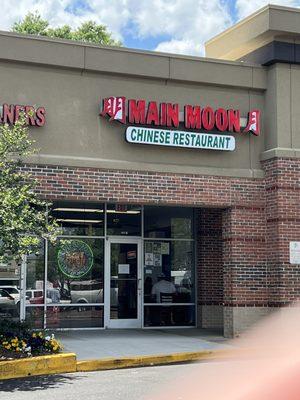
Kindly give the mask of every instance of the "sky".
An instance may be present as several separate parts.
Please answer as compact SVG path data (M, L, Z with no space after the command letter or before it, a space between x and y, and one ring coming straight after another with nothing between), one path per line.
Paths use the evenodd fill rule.
M0 30L10 30L13 23L20 20L29 12L38 11L43 18L47 19L52 27L68 24L75 28L83 22L89 20L94 20L98 23L105 24L112 33L114 38L122 41L124 46L133 48L200 56L204 56L204 42L269 3L269 0L0 0L1 9L0 18ZM300 0L271 0L272 4L296 7L300 7Z

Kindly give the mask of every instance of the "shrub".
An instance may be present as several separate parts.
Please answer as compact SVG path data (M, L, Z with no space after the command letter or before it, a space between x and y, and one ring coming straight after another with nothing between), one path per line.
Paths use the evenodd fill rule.
M32 330L28 324L23 322L17 322L9 320L2 320L0 326L0 354L6 358L17 358L47 354L52 354L59 353L62 349L62 345L55 339L54 334L50 335L43 331L36 332Z

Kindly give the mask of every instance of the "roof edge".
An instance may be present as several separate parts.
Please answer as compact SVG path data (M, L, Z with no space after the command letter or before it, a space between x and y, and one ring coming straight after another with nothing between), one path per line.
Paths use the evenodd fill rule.
M185 60L207 62L220 64L235 65L242 65L250 67L264 68L261 65L249 62L245 62L219 59L204 56L188 55L173 53L164 52L160 52L152 50L146 50L126 47L118 46L110 46L93 43L88 42L57 38L53 38L46 36L37 35L29 34L22 34L14 32L0 30L0 37L3 36L24 40L34 40L48 43L59 44L64 44L70 46L74 46L84 48L99 49L108 50L116 52L120 52L137 54L144 55L142 54L158 57L181 59ZM35 63L34 61L31 63Z
M241 26L253 19L259 15L269 10L274 10L291 11L300 13L300 9L298 8L285 6L281 6L272 4L267 4L267 5L261 8L247 17L241 20L212 38L208 40L203 44L208 44L212 43L230 32L235 30L236 28Z

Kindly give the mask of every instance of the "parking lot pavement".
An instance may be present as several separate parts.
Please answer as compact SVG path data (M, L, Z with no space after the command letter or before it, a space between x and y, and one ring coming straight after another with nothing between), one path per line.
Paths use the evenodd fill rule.
M68 374L27 378L12 380L0 381L0 388L1 398L8 400L46 400L58 398L66 400L80 400L84 399L93 400L154 400L157 394L167 390L178 378L188 374L193 371L199 364L186 364L130 369Z

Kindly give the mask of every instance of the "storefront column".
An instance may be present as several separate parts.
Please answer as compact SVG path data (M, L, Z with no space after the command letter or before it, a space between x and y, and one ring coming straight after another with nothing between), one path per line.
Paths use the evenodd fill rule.
M267 278L267 271L265 251L265 218L264 209L260 207L238 206L224 210L222 223L223 231L222 237L223 241L223 260L224 306L223 312L224 322L224 337L233 337L253 325L256 321L269 312L268 303Z
M288 305L300 299L300 265L290 264L290 242L300 242L300 230L299 175L300 159L286 159L274 158L263 163L266 174L266 222L267 226L266 237L267 244L266 249L267 253L268 269L269 302L271 307L276 308Z
M198 326L202 328L216 328L223 329L223 276L222 253L222 209L205 209L197 210L196 219L197 217L197 252L198 294Z

